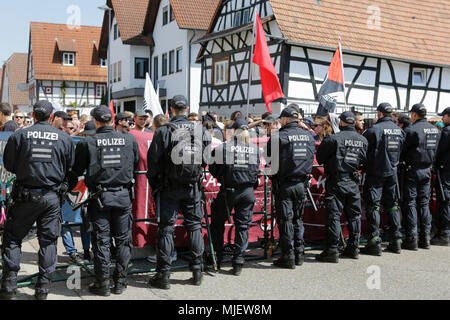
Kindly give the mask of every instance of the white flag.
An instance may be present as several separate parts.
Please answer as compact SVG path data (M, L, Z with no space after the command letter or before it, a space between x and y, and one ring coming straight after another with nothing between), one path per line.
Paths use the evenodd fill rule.
M158 96L155 91L149 75L150 74L146 73L146 82L144 96L144 110L148 110L148 109L152 111L154 117L159 114L163 114L163 113Z

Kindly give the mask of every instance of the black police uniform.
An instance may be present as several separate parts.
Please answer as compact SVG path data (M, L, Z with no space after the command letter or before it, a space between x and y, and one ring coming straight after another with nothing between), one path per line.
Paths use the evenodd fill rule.
M357 133L355 129L354 125L340 127L341 132L326 137L319 146L316 155L317 160L319 164L324 164L326 179L326 186L325 203L327 211L326 228L326 239L327 249L316 257L319 261L334 262L338 262L338 246L341 229L340 221L341 211L345 212L350 233L345 255L354 258L358 258L358 249L360 237L361 225L360 217L361 213L361 199L359 187L359 176L358 172L361 163L365 163L368 146L367 139ZM350 112L345 112L340 117L341 120L349 124L354 124L355 116Z
M437 225L439 233L431 240L431 244L436 245L442 245L446 246L450 245L450 172L450 125L447 124L442 131L436 155L436 170L439 170L443 192L445 194L439 196L439 206L440 212ZM450 107L445 109L443 113L438 115L442 116L446 114L450 116ZM440 189L438 188L440 194Z
M88 207L88 214L93 225L92 237L96 280L90 287L90 291L96 294L108 296L110 292L109 286L110 266L110 249L111 235L114 239L116 250L116 266L113 276L115 284L114 293L120 293L125 289L129 261L131 257L132 241L132 204L130 194L139 159L139 148L134 136L114 131L112 126L105 126L97 129L96 134L85 138L77 144L75 155L75 161L70 181L71 187L75 186L78 177L85 173L85 183L92 195L98 192L98 198L90 200ZM105 123L110 121L112 116L107 106L101 106L93 109L91 114L97 121Z
M37 234L40 246L39 253L39 274L36 287L36 298L45 298L48 292L51 281L51 275L55 268L57 261L57 239L60 234L62 219L60 189L74 161L74 143L71 137L65 133L52 127L47 121L38 121L34 126L16 132L9 138L5 148L3 161L6 169L16 175L12 196L14 202L7 212L2 248L3 269L2 288L2 293L13 294L17 287L17 274L20 269L21 251L22 240L28 233L35 222L37 222ZM35 116L50 116L53 108L48 101L40 101L34 107Z
M369 240L368 244L365 249L366 253L377 255L381 255L381 241L379 228L380 224L380 203L383 198L383 207L389 216L389 223L391 235L391 242L388 250L399 253L401 248L400 246L402 235L400 231L401 225L400 213L397 202L400 196L398 183L397 170L405 133L393 122L391 117L386 116L378 120L374 126L365 131L364 136L368 141L368 146L366 172L366 177L364 187L364 198L366 206L366 214L368 226ZM378 107L378 111L385 113L392 113L392 107L388 104L383 103Z
M255 195L254 191L258 184L258 176L260 160L260 152L258 147L252 143L246 144L244 140L239 137L234 136L232 140L216 147L212 154L213 159L217 156L216 161L209 165L209 172L222 184L221 189L211 207L211 233L213 241L213 245L217 255L219 266L223 256L223 243L225 227L224 224L234 207L235 212L233 217L235 226L235 248L232 261L234 274L238 276L245 261L244 257L244 253L248 245L249 230L252 219L255 200ZM240 118L235 120L232 128L240 130L247 125L246 121Z
M307 175L311 173L314 158L315 146L315 141L312 135L307 131L299 127L297 121L293 121L283 126L279 131L272 134L267 146L267 155L271 157L272 179L272 189L274 194L276 215L280 237L279 244L281 248L282 254L280 258L274 262L275 266L295 269L295 265L301 265L303 261L304 247L304 228L302 220L305 205L306 197L305 181L307 180ZM282 111L281 117L294 118L298 118L298 113L289 106ZM278 144L278 154L275 154L273 147ZM274 161L279 163L274 165Z
M418 233L420 235L419 246L423 248L429 248L431 225L431 216L429 208L431 177L431 167L434 162L440 136L439 130L425 119L419 119L410 127L405 130L406 134L405 140L401 156L401 161L405 162L406 171L405 178L404 198L407 205L406 211L403 213L405 221L406 240L402 246L406 249L417 250ZM424 105L419 104L413 106L411 112L416 112L426 114L426 109ZM418 226L419 224L420 232L418 232Z
M182 179L173 161L171 148L173 135L178 134L174 127L190 136L195 132L200 140L202 150L193 150L196 156L195 163L206 166L203 156L204 148L209 146L211 139L205 128L188 121L186 115L180 115L172 118L169 123L157 129L148 152L147 160L149 170L147 175L151 186L155 194L159 191L160 205L160 221L158 226L157 241L158 248L156 274L150 281L151 285L166 289L170 288L169 278L172 261L171 257L174 249L173 235L178 213L180 209L184 217L184 225L186 229L190 245L191 257L190 267L194 276L194 284L201 285L202 259L204 248L204 244L202 236L201 186L202 170L198 170L197 175L188 181ZM185 98L176 96L173 100L173 107L184 109L187 103ZM181 161L181 166L185 163Z

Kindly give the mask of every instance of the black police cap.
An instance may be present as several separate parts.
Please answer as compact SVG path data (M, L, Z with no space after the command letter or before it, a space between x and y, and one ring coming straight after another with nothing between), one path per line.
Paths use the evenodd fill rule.
M443 110L444 111L438 114L439 116L450 115L450 107L447 107L447 108Z
M299 114L297 110L296 111L293 107L287 106L281 113L280 118L284 117L291 118L298 118Z
M242 117L236 117L231 127L233 129L248 129L248 122Z
M391 113L393 112L393 108L392 108L391 104L387 103L382 103L377 107L377 111L379 111L383 113Z
M41 116L49 116L51 115L53 111L53 107L51 103L49 101L45 100L41 100L37 102L36 103L33 107L33 111L36 115Z
M188 105L187 99L182 95L177 95L173 97L172 102L172 107L176 108L177 109L183 109L187 108L187 103Z
M356 120L356 118L353 112L349 111L342 113L339 117L339 119L343 121L344 123L352 125L353 124L355 124Z
M68 116L66 112L62 111L58 111L54 113L54 114L55 119L56 117L63 118L65 120L72 120L72 118Z
M418 114L421 115L426 115L427 111L427 110L424 104L419 103L414 105L413 105L412 109L408 112L413 112Z
M90 115L96 120L104 123L108 122L112 120L112 115L111 111L107 106L103 105L96 107L91 111Z
M87 135L94 135L96 132L96 128L95 124L93 120L89 120L91 121L86 122L84 130L82 133L82 134Z

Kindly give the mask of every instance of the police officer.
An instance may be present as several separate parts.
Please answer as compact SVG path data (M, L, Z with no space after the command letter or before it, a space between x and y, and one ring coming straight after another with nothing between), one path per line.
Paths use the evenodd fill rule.
M305 190L305 183L307 180L307 175L311 173L314 157L315 145L315 141L311 134L298 126L299 113L292 104L284 109L280 116L282 127L278 132L272 134L267 146L267 154L271 161L272 187L275 197L275 203L276 213L280 237L281 256L278 260L274 261L274 265L282 268L295 269L295 266L301 266L304 260L304 242L303 238L304 230L302 219L306 199ZM273 149L278 146L278 151Z
M344 211L347 219L350 233L347 247L343 253L343 256L355 259L359 259L359 243L361 227L360 214L361 216L361 199L359 187L360 182L358 173L361 163L365 164L368 145L367 139L360 135L355 130L355 126L356 116L351 112L344 112L339 116L340 122L339 126L340 132L326 137L319 146L317 152L316 157L319 164L324 164L326 178L326 186L325 203L327 212L326 225L326 243L327 247L321 254L316 256L317 261L337 263L339 261L338 250L338 246L341 229L340 220L341 212Z
M443 194L440 195L440 203L439 207L440 211L439 219L437 224L439 232L431 241L432 245L450 246L450 169L450 106L438 115L443 117L442 120L445 126L441 133L441 137L439 143L436 155L436 171L438 170L440 175Z
M426 121L427 109L423 104L415 104L410 111L413 125L405 130L406 134L405 140L401 156L401 161L405 162L406 171L405 178L404 198L406 203L404 215L405 222L406 240L403 242L402 247L409 250L418 250L418 246L425 249L430 249L431 216L429 208L431 171L439 141L440 135L439 129ZM420 232L418 232L418 223L420 228Z
M151 286L163 289L170 289L170 278L171 259L174 248L173 231L179 210L181 210L190 245L191 257L190 267L193 273L193 284L199 286L202 280L202 257L204 250L204 244L202 236L202 225L201 194L202 166L207 166L203 154L204 148L209 146L211 139L205 128L188 121L186 116L188 108L185 96L176 95L172 100L171 111L174 116L171 120L156 131L147 157L149 171L148 176L149 182L155 195L160 199L160 221L158 226L157 241L158 247L156 273L148 282Z
M40 247L39 254L39 274L34 295L39 300L47 298L51 281L51 275L55 268L57 261L57 239L61 232L61 191L63 183L74 161L74 144L72 139L64 132L52 127L49 122L53 109L51 103L47 101L39 101L33 107L33 117L36 125L19 131L9 138L5 148L3 161L6 169L16 175L16 181L12 193L13 205L8 209L2 247L3 274L1 289L2 298L15 298L17 286L17 274L20 269L21 251L22 240L28 233L35 222L37 223L37 233Z
M235 232L235 250L232 262L234 275L240 275L244 262L244 253L248 245L249 229L252 219L255 200L255 195L254 191L258 184L258 176L260 160L260 152L258 147L250 142L250 138L247 121L241 117L237 117L231 127L233 131L231 140L222 144L214 149L212 156L216 161L208 166L211 173L222 185L219 193L213 203L211 209L211 232L213 241L213 245L218 258L219 267L223 257L223 237L225 229L224 224L234 207L235 212L234 216Z
M133 182L139 159L138 145L134 136L114 131L112 125L112 114L107 106L98 106L91 111L97 130L95 135L87 137L78 143L75 154L75 162L70 178L70 187L73 188L77 182L77 178L86 172L85 182L91 195L91 199L88 205L88 213L93 225L92 237L94 256L95 280L89 287L89 291L94 294L104 296L110 296L110 241L113 236L116 248L116 266L113 276L114 284L113 293L120 294L127 288L126 280L129 260L131 256L132 240L132 209L131 197Z
M378 121L374 126L365 131L363 135L368 141L367 163L366 170L366 178L364 186L364 198L366 206L366 215L368 224L369 240L366 246L360 252L378 256L382 254L380 233L379 229L380 221L380 205L382 198L384 211L389 215L389 223L391 235L391 240L387 250L396 253L401 253L401 241L402 235L400 231L401 224L398 203L400 186L398 185L397 168L404 139L404 132L393 122L392 117L393 107L388 103L382 103L377 107Z

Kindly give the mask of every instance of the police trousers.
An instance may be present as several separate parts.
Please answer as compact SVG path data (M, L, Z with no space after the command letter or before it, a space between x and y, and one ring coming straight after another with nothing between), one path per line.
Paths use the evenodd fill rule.
M343 210L345 213L348 225L349 235L348 245L358 247L359 245L361 229L361 199L359 186L355 181L350 178L342 178L339 182L336 178L327 178L325 187L326 189L325 200L326 212L326 243L329 248L337 250L341 231L340 217Z
M229 191L221 190L220 191L211 206L211 233L214 247L219 263L223 260L223 251L225 224L228 218L226 210L227 206L225 202L225 197L227 197L228 208L230 212L234 209L233 221L235 226L235 248L232 261L232 265L243 265L245 261L244 254L248 246L249 232L250 225L252 220L255 201L255 195L253 186L242 186Z
M306 196L304 182L280 182L278 189L275 194L275 199L276 217L280 236L279 243L282 251L282 255L287 257L290 259L294 260L294 253L304 253L304 242L303 238L304 232L304 228L302 218L304 211Z
M405 180L404 197L406 206L405 207L404 217L405 221L404 225L407 239L417 238L419 233L422 236L431 232L431 223L432 219L429 208L429 204L431 188L431 168L415 168L406 172Z
M204 251L204 242L202 236L202 224L203 216L201 208L201 192L198 185L196 184L192 186L172 186L170 190L166 189L160 192L160 222L158 226L157 240L158 250L156 271L163 273L169 272L172 264L172 254L174 250L174 240L173 235L177 218L180 211L184 217L184 226L187 232L191 257L190 268L192 271L197 270L202 270L202 258Z
M7 214L3 238L2 249L3 275L2 282L2 287L8 290L12 290L17 288L17 274L20 269L21 251L22 241L29 232L36 221L37 225L37 235L40 248L38 254L39 275L37 281L37 287L43 288L49 286L51 282L51 275L55 269L57 261L57 239L61 232L62 216L59 195L53 191L44 190L35 194L40 194L40 199L35 197L33 201L16 201Z
M441 177L444 195L446 200L444 202L442 195L439 196L439 214L437 224L438 229L441 235L446 237L450 237L450 172L441 172ZM440 188L437 189L440 190Z
M389 217L389 225L392 239L401 239L402 235L400 231L401 223L400 213L397 200L398 196L397 187L397 177L395 176L384 177L370 176L366 176L366 180L364 186L363 195L366 206L366 213L369 237L370 239L380 236L380 206L382 201L384 211Z
M103 281L109 279L110 275L111 253L110 248L112 236L116 247L115 254L116 265L113 275L114 281L125 283L128 270L128 265L131 257L132 241L132 208L128 190L125 189L121 191L110 191L104 192L102 201L103 207L101 209L96 201L91 201L88 206L88 214L93 226L92 239L92 245L94 256L94 268L96 277L98 281Z

